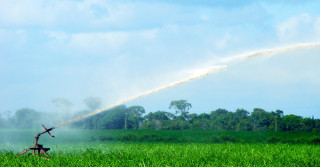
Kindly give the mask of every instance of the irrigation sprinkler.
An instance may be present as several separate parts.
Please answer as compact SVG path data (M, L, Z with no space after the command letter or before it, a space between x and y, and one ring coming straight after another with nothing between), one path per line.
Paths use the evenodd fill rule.
M45 130L39 133L35 136L35 140L34 147L30 147L21 152L19 155L20 156L31 150L33 151L33 155L37 155L36 154L39 156L43 154L45 154L49 159L49 155L46 152L50 150L50 148L44 148L42 144L38 144L38 141L41 135L47 133L52 137L54 138L54 136L49 132L54 129L54 127L47 129L43 124L42 126Z
M35 136L35 140L34 147L27 148L27 149L23 151L18 155L20 156L27 152L31 150L33 150L33 155L36 155L36 150L38 155L45 154L49 159L49 155L46 152L50 150L50 148L44 148L42 144L38 144L38 140L41 135L45 133L48 133L51 137L55 137L50 133L51 130L56 129L62 126L64 126L71 123L91 116L107 110L120 105L134 100L143 97L147 96L172 87L197 79L199 79L208 75L212 72L223 70L227 69L229 67L225 66L214 66L206 69L203 69L199 72L182 80L169 84L163 87L160 87L156 89L142 93L142 94L126 99L104 108L100 109L96 111L79 117L72 120L53 127L48 129L43 125L42 125L45 130L44 131L39 133Z
M49 132L52 130L71 123L91 116L107 110L120 105L134 100L143 97L147 96L172 87L197 79L199 79L208 75L212 72L229 69L227 66L215 66L203 69L202 69L193 75L188 77L184 79L153 90L148 91L133 97L118 102L114 104L85 115L81 116L70 121L66 122L54 127L47 129L43 124L44 131L39 133L35 136L35 140L34 147L27 148L27 149L23 151L18 155L20 156L27 152L31 150L33 151L33 155L36 155L36 150L38 155L45 154L49 159L49 155L46 152L50 150L50 148L44 148L42 144L38 144L38 139L42 134L47 133L52 137L55 137ZM235 61L242 60L253 57L281 53L293 50L300 49L305 49L315 47L319 47L320 43L307 43L305 44L300 44L287 47L269 49L265 50L260 50L253 52L243 54L227 58L219 60L215 63L225 63Z

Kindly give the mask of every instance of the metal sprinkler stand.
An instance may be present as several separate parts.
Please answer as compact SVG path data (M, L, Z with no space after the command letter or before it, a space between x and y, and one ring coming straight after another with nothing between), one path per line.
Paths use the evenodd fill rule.
M39 138L42 134L47 133L52 137L54 138L54 136L49 132L55 128L53 127L48 129L43 125L42 125L45 130L44 131L39 133L35 136L35 140L34 147L27 148L27 149L23 151L18 155L20 156L27 152L31 150L33 151L33 155L36 155L36 153L40 156L41 154L45 154L49 159L49 155L46 152L50 150L50 148L44 148L42 144L38 144L38 142Z

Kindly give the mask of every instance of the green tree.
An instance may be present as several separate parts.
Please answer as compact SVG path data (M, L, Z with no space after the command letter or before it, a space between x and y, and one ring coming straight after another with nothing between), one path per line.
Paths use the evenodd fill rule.
M271 113L268 112L262 109L258 108L254 108L254 111L251 113L250 118L250 119L253 124L253 130L256 131L254 130L264 131L268 130L268 128L271 124L273 122L274 118Z
M3 124L5 128L12 128L16 127L16 122L15 115L12 114L14 113L8 110L4 112L3 112L2 116L6 117L4 119L3 117L3 122L4 120Z
M7 124L6 120L3 118L2 117L2 113L0 113L0 128L6 128L7 127L6 123Z
M188 122L181 119L175 119L177 120L172 120L164 121L162 126L164 126L161 128L165 129L170 130L175 130L190 129L191 125L190 127L190 123L188 123Z
M223 109L220 108L216 110L211 112L210 114L210 118L213 120L214 120L220 116L221 115L222 115L226 114L230 111Z
M290 131L296 131L301 129L302 122L303 120L301 116L297 116L292 114L284 116L283 115L282 119L285 126L281 128L283 129L281 130Z
M53 100L52 99L52 103L57 107L58 111L58 113L56 113L56 119L61 121L59 122L65 122L71 120L73 115L74 115L73 106L73 105L69 100L62 98L57 98Z
M234 130L238 131L243 130L247 130L251 129L250 124L248 118L249 114L250 114L247 110L243 109L237 109L235 113L234 113L236 124L235 122L236 126L236 129Z
M94 111L100 108L102 103L101 99L97 97L88 97L83 100L83 101L86 106L87 106L90 111Z
M210 126L210 115L205 113L201 113L203 114L199 114L198 116L194 115L192 121L192 128L195 129L208 129Z
M316 126L316 120L313 118L303 118L302 122L302 126L301 130L305 131L310 132L314 130Z
M173 108L174 109L176 114L180 114L180 118L183 120L186 120L188 116L189 112L189 109L193 107L192 106L191 103L190 103L185 100L174 100L173 102L172 100L169 106L169 109Z
M278 118L284 117L283 116L284 112L281 110L276 110L276 112L275 113Z
M236 121L234 114L234 113L227 111L229 110L221 109L220 108L216 110L211 112L210 115L210 119L212 120L210 126L211 129L220 130L233 130L235 129Z
M170 120L174 118L174 115L171 113L163 111L159 111L155 112L151 112L144 116L145 120L148 121L156 120L163 121Z
M101 121L99 130L100 129L124 129L125 117L125 113L127 113L127 109L125 105L121 105L116 107L115 107L106 111L102 112L99 121Z
M237 109L235 113L235 114L238 120L239 118L239 120L242 119L247 119L250 113L246 110L244 109Z
M145 121L141 126L142 129L153 129L157 130L159 129L163 129L165 124L167 125L169 123L166 123L174 118L174 114L168 112L162 111L158 111L156 112L151 112L144 116Z
M134 125L131 126L135 129L138 129L141 122L142 123L144 119L142 116L145 112L145 109L141 106L132 106L127 109L128 117L127 119Z
M15 112L16 126L18 128L24 129L28 129L33 128L39 125L40 124L39 120L41 120L41 114L33 109L27 108L22 108L24 109L20 109Z

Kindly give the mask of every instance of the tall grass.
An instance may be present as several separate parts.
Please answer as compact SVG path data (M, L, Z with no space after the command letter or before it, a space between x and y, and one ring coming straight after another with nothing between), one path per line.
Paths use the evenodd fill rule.
M30 154L31 152L18 157L17 154L28 147L32 146L36 132L32 130L2 130L0 141L0 166L316 166L320 164L320 159L318 155L320 151L320 135L316 133L296 132L292 133L284 132L244 132L222 131L193 130L175 131L129 130L128 131L122 130L95 131L85 130L67 130L53 131L56 137L55 140L48 135L42 135L39 142L52 149L48 152L51 157L49 161Z
M213 144L201 143L130 143L110 142L112 143L94 144L89 146L83 145L85 150L73 152L79 147L76 145L71 145L65 146L66 150L62 152L55 152L50 154L51 158L49 161L35 156L30 156L26 155L18 157L12 152L0 152L0 166L292 166L316 166L320 164L320 158L318 154L320 151L320 146L310 145L273 144L261 144L217 143Z

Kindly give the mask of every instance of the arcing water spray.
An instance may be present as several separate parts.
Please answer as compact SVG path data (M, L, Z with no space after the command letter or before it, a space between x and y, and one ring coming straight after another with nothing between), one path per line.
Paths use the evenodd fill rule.
M77 118L52 128L48 129L47 130L44 126L45 129L46 130L40 133L36 136L35 148L29 148L21 153L21 155L30 150L37 150L39 154L46 153L47 150L48 152L48 148L43 148L42 145L37 144L38 139L37 136L39 137L40 135L48 132L51 135L49 131L71 123L88 117L107 110L120 105L134 100L166 89L197 79L199 79L213 72L227 69L229 67L225 66L217 66L208 68L199 71L195 74L183 80L179 81L169 84L166 86L155 89L127 99L114 104L83 116ZM228 58L224 58L219 61L214 62L215 64L222 63L228 63L234 61L244 60L251 57L267 55L276 54L285 52L293 50L310 48L315 47L319 47L320 43L310 43L308 44L303 44L295 45L287 47L277 48L264 50L260 50L253 52L243 54Z
M198 73L195 74L183 80L172 83L167 85L163 87L158 88L141 94L127 99L116 103L107 107L100 109L96 111L83 116L79 117L75 119L62 124L55 127L53 128L56 128L72 123L72 122L80 120L96 114L102 112L120 105L134 100L142 97L150 95L155 93L169 88L174 87L181 84L197 79L199 79L213 72L214 72L227 69L227 66L216 66L206 69L199 70Z
M227 63L235 61L239 61L244 60L248 58L254 57L261 56L269 55L282 53L295 50L312 48L319 47L320 45L320 43L307 43L303 44L300 44L284 47L269 49L264 49L250 52L234 56L226 58L221 59L213 63L217 64L226 63Z
M169 84L169 85L152 90L133 97L127 99L116 103L107 107L100 109L96 111L83 116L79 117L75 119L64 123L53 128L57 128L71 123L88 117L107 110L120 105L148 95L179 85L192 80L199 79L205 76L206 76L212 72L223 70L227 69L229 67L225 66L213 66L215 67L211 67L204 69L199 70L197 73L183 80ZM282 53L294 50L311 48L320 46L320 43L307 43L305 44L301 44L284 47L278 48L260 50L247 53L227 58L224 58L219 61L216 61L215 64L227 63L235 61L245 60L245 59L253 57L260 56L275 54Z

